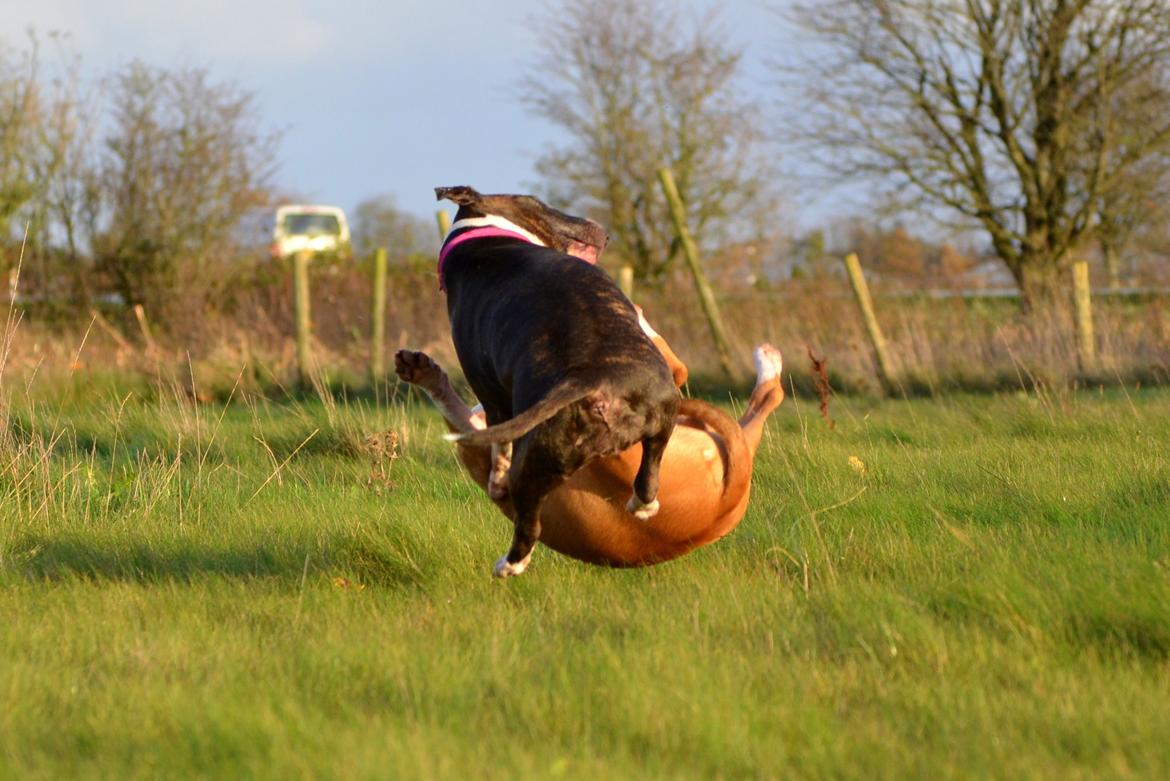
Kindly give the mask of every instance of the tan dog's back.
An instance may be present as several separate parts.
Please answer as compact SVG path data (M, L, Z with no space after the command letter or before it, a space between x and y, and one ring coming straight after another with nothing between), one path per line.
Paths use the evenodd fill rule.
M739 426L729 415L702 401L686 400L680 413L691 421L677 425L664 456L660 494L662 504L657 516L647 522L636 520L624 510L624 502L641 458L638 444L621 454L592 462L548 496L542 515L542 542L560 553L591 563L619 566L635 566L672 559L727 534L743 517L749 496L752 456Z

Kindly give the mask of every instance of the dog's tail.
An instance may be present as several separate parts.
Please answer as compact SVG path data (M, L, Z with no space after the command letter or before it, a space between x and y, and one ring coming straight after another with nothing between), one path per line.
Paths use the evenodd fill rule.
M708 403L695 399L683 398L678 412L679 416L697 419L717 434L724 443L726 461L724 467L722 495L742 496L751 478L751 454L739 424L728 414Z
M511 442L519 438L538 425L553 417L563 408L586 397L596 389L596 385L584 382L577 378L568 378L553 388L545 397L528 409L505 422L472 432L464 433L453 433L445 435L447 440L474 447Z

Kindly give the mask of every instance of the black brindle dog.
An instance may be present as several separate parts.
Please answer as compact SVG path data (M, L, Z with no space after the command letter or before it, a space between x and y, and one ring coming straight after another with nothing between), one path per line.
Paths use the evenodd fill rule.
M564 214L529 196L479 194L470 187L435 188L437 197L460 205L439 257L440 284L447 292L452 337L463 372L484 408L489 428L454 438L476 445L503 445L501 456L512 446L506 483L498 485L497 499L510 493L515 533L508 553L495 564L495 575L502 577L523 573L540 532L539 512L547 494L588 461L641 443L642 455L628 509L644 521L657 512L658 469L681 399L664 358L640 327L634 307L605 272L593 265L609 238L596 222Z

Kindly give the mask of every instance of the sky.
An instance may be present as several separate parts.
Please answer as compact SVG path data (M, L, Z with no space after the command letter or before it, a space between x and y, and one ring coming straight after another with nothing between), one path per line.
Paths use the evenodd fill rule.
M6 21L0 40L9 51L27 48L26 30L33 29L43 42L51 31L66 34L87 75L108 73L136 58L154 66L206 68L216 80L229 81L254 94L262 125L281 134L277 185L312 202L335 204L349 210L368 197L392 193L400 208L421 216L435 213L434 185L470 184L484 192L529 192L538 178L532 166L541 152L564 138L558 129L528 114L515 96L515 84L536 59L539 41L532 20L556 4L534 0L198 0L0 0L0 17ZM772 0L726 0L722 3L675 0L685 14L716 6L731 41L745 47L743 89L766 100L772 97L765 60L786 36ZM794 222L807 221L819 203L803 196L789 204Z

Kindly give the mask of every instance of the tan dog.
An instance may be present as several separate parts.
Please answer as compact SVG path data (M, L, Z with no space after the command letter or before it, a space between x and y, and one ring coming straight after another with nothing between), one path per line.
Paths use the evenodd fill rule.
M624 507L642 456L639 444L619 454L590 461L548 496L541 512L541 542L560 553L590 563L617 566L639 566L666 561L723 537L742 519L748 503L753 460L767 417L783 401L780 352L768 344L756 348L757 383L744 414L738 422L717 408L697 400L684 399L661 464L658 514L648 521L636 520ZM426 390L454 433L472 431L485 426L482 415L470 410L454 391L445 372L425 353L401 350L395 356L396 372L402 380ZM490 448L459 445L458 456L474 481L488 493L493 464ZM684 383L688 372L663 339L651 331L651 337L667 360L677 384ZM509 498L493 499L506 516L512 517Z

